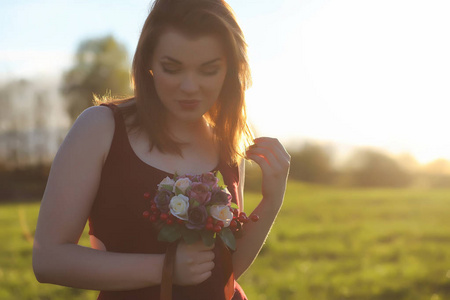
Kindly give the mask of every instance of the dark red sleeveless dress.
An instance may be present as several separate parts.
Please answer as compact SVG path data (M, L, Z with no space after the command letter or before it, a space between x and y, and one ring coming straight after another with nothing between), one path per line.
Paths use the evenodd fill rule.
M107 250L111 252L131 253L161 254L166 252L167 243L158 241L156 231L150 222L142 217L142 213L146 210L150 210L150 202L142 196L147 192L151 192L151 199L155 195L157 184L167 176L174 175L144 163L135 153L130 145L123 117L118 107L112 104L107 105L114 111L115 129L111 146L101 174L101 179L95 200L89 216L89 234L95 236L103 242ZM221 262L220 251L215 251L215 267L212 272L212 276L201 284L193 286L173 286L173 299L180 300L223 300L225 276ZM124 291L101 291L98 298L104 300L133 299L160 300L160 285L140 289ZM219 170L223 175L225 183L233 197L233 202L237 203L239 175L237 166L231 166L221 161L214 170ZM235 281L235 292L232 300L243 300L247 299L239 284Z

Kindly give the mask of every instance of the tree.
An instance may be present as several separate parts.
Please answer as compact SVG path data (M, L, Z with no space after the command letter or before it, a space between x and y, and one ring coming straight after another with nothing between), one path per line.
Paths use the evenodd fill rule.
M357 186L372 187L400 187L409 185L412 180L412 176L399 165L394 159L383 153L372 149L363 149L356 150L356 152L350 159L348 165L348 174L350 175L352 183Z
M290 177L302 181L320 183L330 183L333 175L333 171L330 151L326 149L318 144L310 143L305 143L299 151L295 152L291 152L291 160Z
M129 75L130 65L129 65L127 52L124 46L116 41L111 35L106 37L97 39L89 39L81 42L76 54L74 66L63 75L62 91L68 103L68 112L72 120L75 120L83 110L92 105L93 101L93 94L100 95L109 94L122 97L131 94Z

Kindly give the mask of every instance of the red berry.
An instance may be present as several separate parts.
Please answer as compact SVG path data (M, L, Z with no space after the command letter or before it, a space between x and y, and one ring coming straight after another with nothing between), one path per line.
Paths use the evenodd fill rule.
M218 233L219 232L222 230L222 226L221 228L220 226L216 224L213 228L214 232Z
M259 216L254 214L253 213L250 217L250 218L253 222L257 222L259 220Z
M242 217L247 218L247 216L245 212L240 212L239 217L244 216Z
M169 219L166 220L166 224L171 225L175 222L173 220L169 218Z
M148 218L150 216L150 212L149 211L145 211L144 210L143 215L144 218Z
M160 218L162 221L166 221L168 218L169 217L168 214L164 213L161 213Z
M213 218L210 216L208 216L207 221L207 223L213 223Z
M224 227L224 222L222 221L217 221L216 224L217 225L221 227Z
M156 215L151 215L149 218L151 222L156 222L158 220L158 216Z
M207 230L212 231L214 230L214 225L211 223L207 223L205 227Z
M239 216L238 220L239 222L244 223L244 222L246 218L245 217L241 215L242 216Z
M240 216L239 215L239 210L238 209L234 209L233 211L233 215L236 217Z
M144 198L148 199L149 197L150 199L150 193L149 192L145 192L144 194Z
M230 227L232 228L236 228L237 226L237 222L234 220L233 219L230 223Z
M152 205L151 207L151 211L154 212L158 211L158 208L157 207Z

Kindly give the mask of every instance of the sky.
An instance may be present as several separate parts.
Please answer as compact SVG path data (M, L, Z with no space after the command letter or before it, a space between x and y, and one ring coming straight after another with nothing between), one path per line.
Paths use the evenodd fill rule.
M339 149L349 149L354 146L373 146L395 154L410 153L423 163L441 157L450 159L450 139L446 139L450 123L450 0L228 0L234 10L246 37L253 77L253 85L247 93L249 121L254 125L257 135L277 137L286 144L300 143L306 140L316 140L337 145ZM0 81L22 77L33 78L58 75L72 65L72 58L81 40L111 34L126 46L131 58L134 52L140 31L150 6L150 0L111 1L21 0L0 1Z

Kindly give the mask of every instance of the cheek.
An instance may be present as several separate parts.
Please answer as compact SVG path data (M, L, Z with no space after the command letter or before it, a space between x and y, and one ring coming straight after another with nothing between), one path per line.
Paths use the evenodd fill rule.
M155 87L157 92L161 99L164 95L170 94L171 92L175 91L174 87L178 86L176 81L173 77L167 76L163 74L158 74L160 75L154 76L154 81Z
M222 89L224 82L225 76L221 76L211 80L208 84L208 86L210 93L216 95L214 96L218 96L220 93Z

